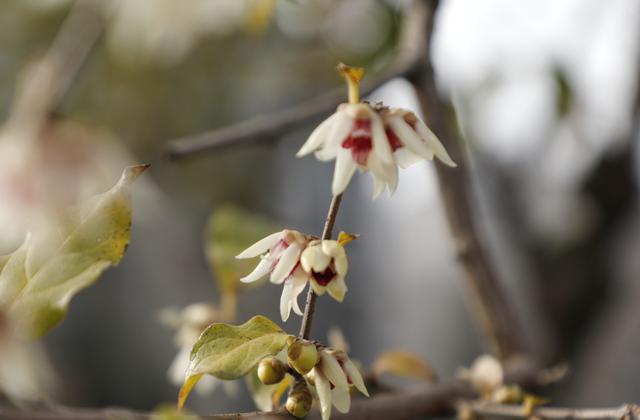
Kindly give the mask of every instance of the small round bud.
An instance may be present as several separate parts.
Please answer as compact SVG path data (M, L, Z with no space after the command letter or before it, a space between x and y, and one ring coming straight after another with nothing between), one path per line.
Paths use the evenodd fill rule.
M264 359L259 363L257 373L260 380L263 384L268 385L275 384L281 382L284 378L286 371L286 367L281 361L274 357L269 357Z
M287 399L285 406L286 410L292 415L298 418L302 418L308 415L312 405L312 397L306 382L302 381L297 381Z
M318 353L315 344L305 340L297 340L288 347L288 359L289 363L296 371L302 375L306 374L318 363Z

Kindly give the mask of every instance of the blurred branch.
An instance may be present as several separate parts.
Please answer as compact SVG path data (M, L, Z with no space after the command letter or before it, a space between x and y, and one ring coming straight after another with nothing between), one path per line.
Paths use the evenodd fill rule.
M286 109L269 114L257 116L241 123L170 141L166 151L171 159L180 159L218 150L225 147L260 143L277 138L301 125L334 111L339 104L346 101L344 88L340 87ZM397 77L407 77L422 70L422 58L426 50L424 28L425 15L428 11L419 1L415 1L405 12L397 54L393 62L385 71L369 80L365 79L361 89L364 96L386 82Z
M73 5L46 54L33 65L22 82L20 91L17 95L10 119L14 121L25 120L39 122L45 121L51 113L59 110L65 97L68 93L79 72L103 31L106 19L103 15L106 7L101 0L78 0Z
M532 413L527 413L523 407L519 405L513 405L491 404L478 402L469 404L475 419L525 419L534 418L546 420L635 420L640 419L640 406L633 404L625 404L615 408L580 409L570 408L539 407L534 409Z
M456 125L456 116L451 106L437 92L433 68L425 55L425 71L412 75L409 79L416 89L427 123L443 142L458 167L454 171L439 162L435 163L442 198L460 262L465 272L468 289L471 293L474 306L492 353L504 361L523 350L522 330L508 301L489 256L485 250L475 225L473 216L477 209L473 202L473 185L469 170L469 161ZM425 22L427 38L426 43L430 46L431 29L434 20L430 19ZM434 11L437 7L438 0L427 2Z

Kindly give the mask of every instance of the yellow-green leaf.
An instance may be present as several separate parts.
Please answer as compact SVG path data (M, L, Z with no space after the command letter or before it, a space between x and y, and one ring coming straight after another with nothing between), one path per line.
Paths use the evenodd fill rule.
M377 377L385 373L400 377L423 380L432 383L437 382L437 375L433 368L426 362L418 356L409 352L400 350L386 351L377 358L373 365L373 372Z
M94 198L77 212L67 218L69 222L61 226L54 226L45 233L41 231L28 236L23 245L6 259L0 268L0 306L18 326L22 334L32 337L43 335L60 322L65 315L70 299L81 290L92 284L106 268L119 263L129 243L131 222L131 205L129 186L149 165L126 167L120 180L111 190Z
M262 316L255 316L245 323L239 326L217 323L210 325L202 334L192 349L190 357L190 363L186 373L185 383L180 391L178 405L183 405L191 390L201 375L206 373L227 380L237 379L246 375L265 357L274 355L283 349L286 344L287 335L277 324Z
M212 272L218 283L219 288L222 293L234 293L240 284L239 279L254 269L256 262L250 259L236 259L235 256L260 239L280 229L276 224L263 217L247 211L233 205L224 205L215 210L209 218L206 229L204 246L207 259Z

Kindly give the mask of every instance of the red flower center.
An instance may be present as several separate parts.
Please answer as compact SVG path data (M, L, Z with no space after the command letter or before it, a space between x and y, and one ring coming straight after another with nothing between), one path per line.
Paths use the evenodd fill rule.
M370 119L366 118L361 118L354 121L353 127L348 137L342 142L342 147L346 149L351 149L353 160L362 166L366 165L369 154L372 148L371 123Z
M315 279L318 284L324 287L325 286L336 276L336 273L334 269L330 266L323 270L325 271L319 273L314 271L312 273L313 278Z
M389 126L385 127L385 132L390 146L392 151L393 152L402 147L403 147L403 145L395 133Z

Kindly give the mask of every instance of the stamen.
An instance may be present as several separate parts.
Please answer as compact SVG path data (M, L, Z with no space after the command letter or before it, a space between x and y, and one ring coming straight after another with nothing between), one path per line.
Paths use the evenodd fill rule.
M349 103L353 104L357 104L360 102L359 95L359 81L363 78L364 74L364 69L357 67L351 67L346 65L342 63L338 63L337 69L346 81L348 85L349 99Z
M333 267L329 266L324 271L320 273L313 271L312 274L313 277L319 285L324 287L325 286L335 277L336 273L332 268Z

